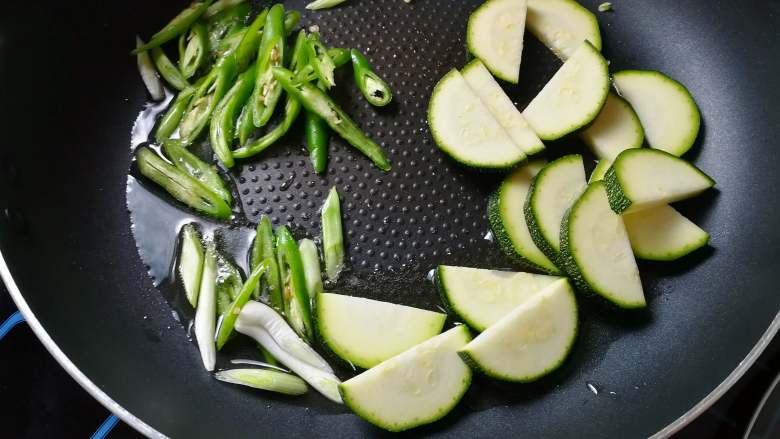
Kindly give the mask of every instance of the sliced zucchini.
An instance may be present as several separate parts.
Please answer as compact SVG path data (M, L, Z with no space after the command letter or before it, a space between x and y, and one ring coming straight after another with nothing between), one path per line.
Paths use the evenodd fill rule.
M524 204L533 178L545 164L544 160L539 159L528 163L515 171L507 177L490 197L488 203L488 216L492 231L499 246L509 258L521 264L552 274L560 274L560 270L554 265L534 243L527 226L524 215Z
M597 50L601 50L602 42L598 22L595 15L573 0L528 0L528 14L526 24L530 32L561 59L565 61L574 53L583 41L589 41Z
M574 293L567 279L560 279L511 311L503 318L476 337L459 352L464 361L475 369L487 375L501 380L517 382L530 382L548 374L559 367L568 355L575 341L578 327L578 316L577 305Z
M662 150L647 148L625 150L618 156L604 178L612 209L618 213L633 212L659 204L666 204L695 196L716 184L714 180L690 163Z
M610 92L599 114L590 125L579 133L580 138L587 144L599 159L614 160L620 152L626 149L641 147L644 141L644 132L639 119L629 103L615 94Z
M635 257L643 259L661 261L672 261L680 258L706 245L709 241L709 234L700 228L669 205L660 205L637 212L626 214L623 218Z
M623 214L623 220L630 240L634 255L640 259L662 261L670 261L678 259L706 245L709 241L709 234L690 221L670 206L665 204L660 204L632 213ZM602 180L612 163L608 160L601 160L592 173L590 182Z
M178 263L178 270L185 292L187 298L193 308L197 306L204 260L204 252L200 235L194 225L188 224L182 228L181 246L181 250Z
M597 164L590 176L588 183L604 180L603 179L609 169L612 165L612 161L607 159L601 159Z
M663 150L680 157L691 148L699 132L701 121L699 110L689 91L677 81L657 71L626 70L614 74L613 79L618 91L631 105L636 112L642 124L648 143L651 147Z
M506 131L517 146L524 151L527 156L538 153L544 149L544 145L513 103L480 60L475 59L462 69L462 75L468 84L488 108L493 116Z
M467 45L470 52L476 57L482 60L495 76L513 84L518 84L526 17L526 0L488 0L475 10L469 18L467 29Z
M455 407L470 386L472 375L471 369L459 358L457 352L472 339L466 325L460 325L422 343L342 383L339 387L344 403L365 420L385 430L397 432L433 422L443 417Z
M561 226L561 260L566 265L566 270L579 289L596 293L621 308L641 308L646 306L642 285L627 233L622 218L611 210L604 183L600 181L591 183L565 216Z
M575 154L562 157L546 165L536 176L532 182L524 208L525 218L531 236L538 248L551 260L561 266L559 262L561 222L566 212L580 195L587 185L582 156Z
M446 319L445 314L374 300L337 294L321 293L317 300L317 316L319 332L325 344L342 359L358 367L370 368L440 333Z
M436 285L443 300L451 310L473 329L483 331L495 323L518 306L526 302L537 293L549 285L560 279L561 277L521 272L513 272L441 265L436 269Z
M453 69L441 79L434 89L429 103L428 120L433 137L440 149L460 163L469 167L500 169L510 168L526 159L525 153L515 144L457 70Z
M556 140L590 123L599 113L605 101L609 88L609 75L606 60L591 44L585 41L580 46L562 66L527 107L523 112L527 121L542 140Z

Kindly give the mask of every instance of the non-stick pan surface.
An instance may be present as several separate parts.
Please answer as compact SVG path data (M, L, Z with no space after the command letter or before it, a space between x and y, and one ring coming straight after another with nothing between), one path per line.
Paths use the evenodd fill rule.
M202 370L197 350L153 283L137 251L126 203L126 175L131 168L129 132L146 99L130 50L135 32L149 35L184 6L184 2L28 2L4 1L0 15L0 208L0 267L15 297L58 356L94 392L86 379L152 429L174 437L359 437L384 434L345 410L313 394L301 399L277 397L218 383ZM625 316L582 301L582 328L574 353L559 372L533 385L509 385L478 378L457 409L443 420L409 434L466 437L641 437L657 433L697 404L729 376L768 330L780 306L777 283L780 213L778 139L780 135L780 3L773 1L731 2L724 1L620 0L612 12L598 14L610 69L642 68L662 70L687 85L701 108L704 124L698 143L687 156L718 181L718 189L678 207L712 234L712 246L675 264L640 264L650 307L647 312ZM251 223L264 213L304 234L318 233L316 210L329 186L337 185L343 193L353 284L341 286L347 292L434 309L436 298L423 273L439 263L495 267L511 267L484 237L486 196L494 187L498 177L468 172L455 166L434 147L425 122L427 101L433 84L451 67L461 67L467 60L464 41L466 19L479 1L389 0L349 0L342 8L304 15L303 25L318 24L328 45L362 48L396 91L395 104L379 111L367 107L349 87L338 88L335 96L388 152L394 169L383 174L337 139L333 141L329 170L325 178L311 176L299 133L293 133L266 154L239 166L235 176L244 212ZM519 86L506 88L522 108L560 64L528 34ZM549 157L584 149L574 138L548 145ZM582 1L595 12L597 1ZM284 3L302 9L302 1Z

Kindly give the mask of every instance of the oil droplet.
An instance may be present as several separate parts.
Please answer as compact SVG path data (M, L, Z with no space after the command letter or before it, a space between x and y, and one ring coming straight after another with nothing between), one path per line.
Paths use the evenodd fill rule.
M294 181L296 177L296 173L294 170L290 175L279 187L280 191L284 191L288 189L292 184Z
M586 385L589 390L595 395L597 395L599 394L599 390L595 383L591 382L586 382Z
M483 239L489 242L493 243L495 239L494 235L492 231L493 230L488 230L483 237Z

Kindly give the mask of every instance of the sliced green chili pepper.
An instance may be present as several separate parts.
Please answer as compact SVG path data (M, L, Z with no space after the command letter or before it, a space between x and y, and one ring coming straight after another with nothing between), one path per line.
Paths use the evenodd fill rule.
M307 35L305 30L301 30L298 34L294 45L290 62L290 66L292 70L297 72L300 68L304 67L307 63L307 53L306 46L308 40Z
M277 229L277 252L281 277L283 286L283 298L285 306L285 314L292 328L305 340L313 340L310 297L306 287L305 273L300 253L296 242L286 227L282 226Z
M302 239L299 243L299 251L301 255L308 292L310 296L310 302L313 303L317 300L317 295L324 292L319 255L316 245L311 239Z
M158 184L177 200L201 212L219 219L227 219L231 217L232 213L230 206L219 196L181 170L166 162L150 149L142 146L136 153L137 166L141 174Z
M163 151L175 166L203 184L204 186L221 197L228 204L232 204L232 195L228 187L213 167L202 160L183 146L181 142L177 139L168 139L163 144Z
M182 90L190 86L187 80L166 55L160 47L155 47L149 51L152 60L157 70L164 79L173 87L178 90Z
M335 85L334 73L336 66L329 54L327 49L322 43L319 38L319 34L315 32L309 35L307 47L308 63L313 67L314 71L319 79L324 85L327 90Z
M238 79L217 105L212 116L210 127L210 133L211 147L217 156L228 169L234 165L234 161L231 148L235 127L236 115L249 98L252 92L254 83L256 66L253 64L248 70L240 75Z
M390 103L392 99L392 92L388 84L377 75L373 70L371 65L362 53L356 49L351 49L351 56L355 83L365 98L371 105L378 106L384 106Z
M297 24L300 22L301 17L301 13L296 10L289 10L285 12L284 22L284 26L286 34L289 35Z
M209 6L204 14L204 18L209 18L217 15L225 11L235 7L245 2L247 0L218 0Z
M214 54L217 59L222 59L233 54L240 44L246 34L247 28L242 28L233 33L227 36L220 42L218 47Z
M206 81L201 85L193 98L188 111L184 118L180 127L180 136L185 145L189 145L197 138L208 123L217 105L229 90L236 75L235 58L231 56L225 56L218 64L209 75L210 78L213 74L213 79Z
M226 258L222 255L218 253L217 258L216 291L217 293L217 314L223 315L228 309L233 301L240 295L243 285L241 274L235 266Z
M332 60L336 68L341 67L351 61L350 51L348 49L338 48L328 49L328 55ZM310 64L308 64L297 73L297 78L303 81L311 82L319 78L314 69L314 67Z
M162 118L155 132L155 138L158 143L162 143L172 135L178 127L179 123L195 92L195 87L188 87L180 92L175 99L170 105L168 109Z
M144 51L139 53L136 55L137 61L137 66L142 79L147 90L154 101L161 100L165 94L164 88L154 65L148 52ZM136 46L140 47L144 42L136 35Z
M241 145L245 145L249 138L255 130L252 113L253 106L251 103L247 103L242 110L237 122L236 135Z
M187 78L191 78L205 62L209 51L208 42L208 34L206 26L201 22L197 22L192 27L186 37L186 45L182 51L183 39L179 39L179 49L180 53L179 66L182 74Z
M257 154L273 144L287 132L297 117L300 111L300 105L297 101L288 99L285 105L285 113L282 122L277 126L269 131L262 137L254 142L250 146L245 144L255 127L252 120L252 107L251 103L246 105L239 119L239 142L244 146L232 152L235 158L246 158ZM302 29L299 33L294 46L291 64L294 69L305 64L305 53L306 33Z
M249 301L261 278L267 269L269 261L265 260L254 268L249 276L225 311L221 313L222 317L217 331L216 340L216 346L219 351L229 339L232 334L235 324L243 306ZM219 273L217 277L219 280Z
M236 63L239 72L244 71L253 60L252 58L256 56L259 45L262 38L262 32L268 13L268 9L263 9L247 29L241 41L235 51Z
M334 185L331 189L322 207L321 215L322 223L322 241L326 275L330 281L335 282L344 265L344 258L343 229L339 195Z
M349 62L351 58L350 50L343 48L331 48L326 52L333 62L336 68L340 67Z
M273 75L290 96L298 100L306 109L315 113L324 119L331 129L336 132L350 144L371 159L378 168L386 171L390 169L390 165L381 147L367 137L348 115L324 92L312 84L305 82L296 81L295 74L287 69L276 67L273 71Z
M263 216L257 226L255 239L253 244L252 253L250 260L250 265L253 269L259 265L262 261L266 261L268 266L263 279L265 290L269 304L279 312L283 312L282 290L279 271L276 258L275 243L271 221L267 216ZM258 287L255 294L256 298L259 298L260 289Z
M268 131L261 137L250 144L241 147L233 151L233 158L248 158L258 154L272 145L284 135L288 132L290 128L295 121L300 112L301 106L297 99L288 96L285 106L285 110L283 118L280 124Z
M133 50L132 55L161 45L175 38L188 30L193 23L202 15L203 15L213 0L205 0L203 1L196 1L191 4L170 21L165 27L151 37L150 41L143 45Z
M315 1L308 3L305 7L310 10L316 10L334 7L344 2L346 0L315 0Z
M216 51L219 46L220 41L226 36L234 33L243 26L244 21L251 10L251 5L247 3L243 3L226 10L208 19L208 40L209 50Z
M276 4L269 11L264 28L262 40L258 50L257 61L258 66L254 91L251 102L253 106L252 112L254 125L258 127L264 126L270 119L281 94L281 89L271 72L272 67L281 65L284 57L285 42L284 15L284 7L280 4Z
M218 73L218 69L213 68L208 74L199 80L192 97L179 125L179 134L181 139L185 141L185 146L190 144L189 139L208 110L212 96L209 90L213 89Z
M310 155L311 162L316 173L323 173L327 167L328 149L330 130L323 119L310 111L305 111L305 125L306 145Z

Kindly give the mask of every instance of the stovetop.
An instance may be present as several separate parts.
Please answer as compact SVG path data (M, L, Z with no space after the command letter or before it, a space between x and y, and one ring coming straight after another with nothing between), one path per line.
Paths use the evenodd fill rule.
M0 323L7 322L0 330L0 402L0 425L3 430L2 437L25 438L140 438L140 434L116 418L77 384L53 359L26 325L19 316L11 299L0 281ZM776 338L742 379L715 405L676 435L674 439L729 438L743 437L754 413L766 391L780 372L780 338ZM780 437L780 430L776 429L772 432L756 431L749 439L766 439ZM780 407L775 405L774 420L780 419Z

